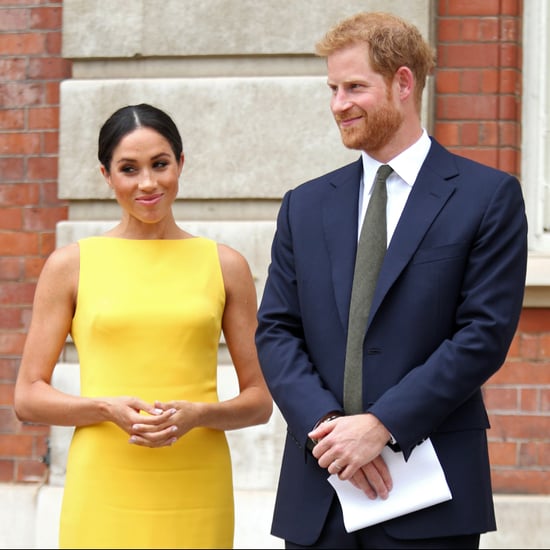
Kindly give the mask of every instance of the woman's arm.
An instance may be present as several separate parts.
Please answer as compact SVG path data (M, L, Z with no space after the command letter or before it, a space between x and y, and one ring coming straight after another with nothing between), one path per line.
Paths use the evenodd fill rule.
M155 411L153 406L133 397L88 398L64 393L51 386L52 374L69 334L76 305L79 271L79 245L75 243L54 251L45 263L36 287L31 322L27 335L15 387L14 406L17 417L22 421L65 426L85 426L108 420L114 422L130 434L133 424L140 419L139 411L144 410L156 416L155 421L159 420L159 411Z

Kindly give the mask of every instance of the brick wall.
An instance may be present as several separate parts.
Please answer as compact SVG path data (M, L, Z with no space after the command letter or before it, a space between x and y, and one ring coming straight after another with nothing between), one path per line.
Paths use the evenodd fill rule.
M72 65L61 58L62 2L49 2L45 0L0 0L0 482L31 481L42 478L46 472L46 466L37 459L45 454L49 428L24 426L17 421L12 410L14 382L28 324L35 283L46 258L55 246L55 222L68 218L66 206L57 199L57 172L59 97L59 84L62 79L70 77Z
M434 136L457 153L502 169L519 176L521 156L521 28L522 0L439 0L436 24L438 67L436 75ZM492 427L489 433L489 440L494 491L500 493L550 494L550 416L550 310L546 308L525 308L504 367L485 384L484 393Z
M507 493L550 494L550 415L550 310L546 308L525 308L518 329L504 366L494 375L485 388L485 397L490 416L492 427L489 433L493 483L495 492Z
M520 171L521 61L521 0L440 0L436 25L438 68L436 75L435 136L449 147L460 154L518 175Z
M35 481L47 475L47 469L41 459L46 453L49 430L45 427L20 425L12 412L13 387L28 321L35 282L44 261L55 245L55 223L67 217L66 205L56 199L59 81L70 76L71 65L60 57L62 3L42 0L0 0L0 481ZM521 60L521 0L439 0L436 4L436 28L438 61L435 95L434 136L456 152L518 175L520 170ZM550 464L550 310L529 308L523 311L521 322L505 365L484 387L492 425L489 435L494 489L498 493L550 494L550 478L545 474Z

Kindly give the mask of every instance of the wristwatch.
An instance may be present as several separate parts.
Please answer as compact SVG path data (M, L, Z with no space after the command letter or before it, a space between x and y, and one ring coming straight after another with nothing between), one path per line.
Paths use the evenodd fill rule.
M324 416L314 425L313 430L317 428L320 424L331 421L339 417L343 416L343 413L336 411L332 411ZM312 451L314 447L318 441L308 437L306 444L306 448L311 451Z
M394 437L393 434L390 433L390 438L387 443L387 446L391 448L394 452L400 452L401 450L400 446Z

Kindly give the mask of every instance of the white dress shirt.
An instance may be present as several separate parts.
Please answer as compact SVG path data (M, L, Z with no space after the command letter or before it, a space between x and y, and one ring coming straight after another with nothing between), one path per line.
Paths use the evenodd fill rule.
M393 170L386 181L387 189L387 243L389 244L417 176L431 146L431 142L426 130L424 128L422 134L414 144L388 162ZM359 208L358 239L374 184L375 175L381 163L362 152L363 178L360 185ZM370 183L370 189L365 193L365 181Z

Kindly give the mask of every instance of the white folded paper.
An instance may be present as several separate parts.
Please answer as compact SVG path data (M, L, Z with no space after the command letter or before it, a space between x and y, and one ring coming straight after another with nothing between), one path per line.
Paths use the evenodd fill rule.
M406 463L402 452L395 452L388 447L384 448L382 455L389 469L393 482L393 487L387 499L383 500L379 497L373 500L369 499L363 491L353 486L351 482L340 480L337 475L332 475L327 479L336 490L343 512L345 528L348 533L396 517L452 499L452 495L449 488L443 471L430 439L426 439L423 443L414 448Z

